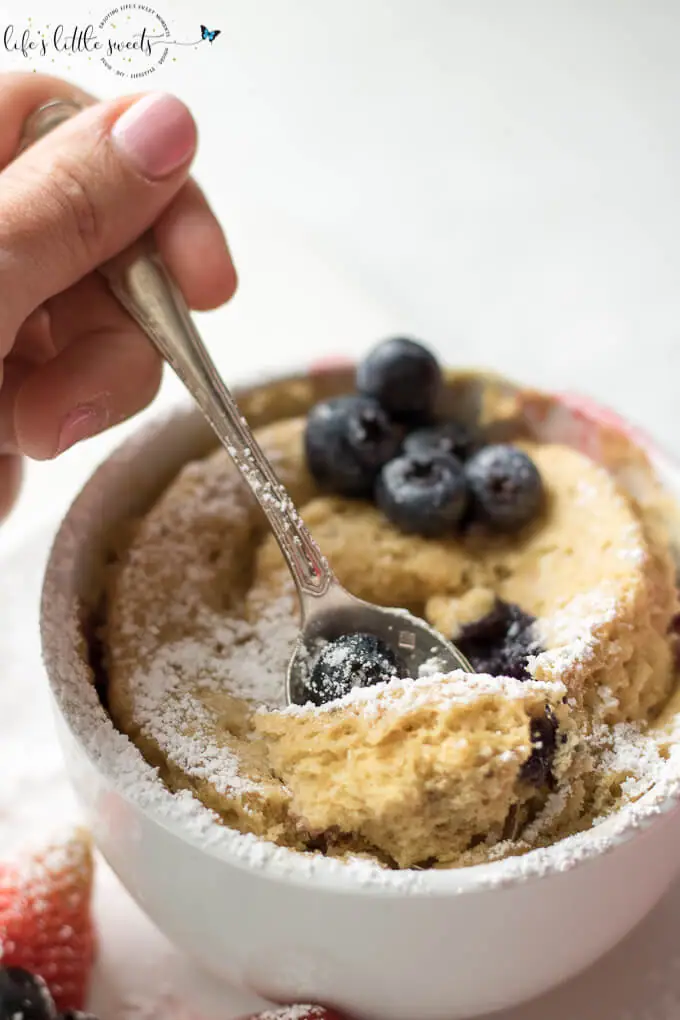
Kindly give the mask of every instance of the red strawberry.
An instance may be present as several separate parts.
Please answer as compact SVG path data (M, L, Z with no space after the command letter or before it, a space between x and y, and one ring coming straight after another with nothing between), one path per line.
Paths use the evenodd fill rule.
M59 1011L83 1010L95 949L95 938L90 909L93 869L91 843L86 833L78 831L67 843L52 846L28 862L16 866L0 865L0 962L5 966L20 967L43 978L49 987Z

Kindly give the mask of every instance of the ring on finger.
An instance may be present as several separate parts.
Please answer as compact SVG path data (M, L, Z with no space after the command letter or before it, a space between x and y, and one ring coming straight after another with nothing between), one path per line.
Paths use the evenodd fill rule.
M43 104L32 112L25 121L17 153L18 155L63 122L84 108L83 104L71 99L56 98Z

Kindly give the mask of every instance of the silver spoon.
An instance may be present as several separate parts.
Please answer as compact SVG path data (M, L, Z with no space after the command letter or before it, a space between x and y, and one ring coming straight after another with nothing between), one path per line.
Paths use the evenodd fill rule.
M184 299L153 246L150 234L138 243L98 268L117 299L143 330L192 395L264 511L296 584L301 610L301 630L287 670L286 695L288 703L304 704L309 700L307 681L315 649L322 643L346 634L365 633L381 639L394 651L408 676L416 678L424 672L474 671L460 651L424 621L401 609L379 607L354 597L341 586L295 508L221 378L194 325ZM55 101L44 106L31 117L24 131L24 147L42 136L79 110L74 104Z

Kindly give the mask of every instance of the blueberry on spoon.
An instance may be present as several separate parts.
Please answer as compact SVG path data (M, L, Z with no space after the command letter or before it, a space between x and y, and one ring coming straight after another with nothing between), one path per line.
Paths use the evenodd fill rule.
M403 666L392 649L383 641L371 634L359 633L342 636L324 645L316 660L307 684L309 699L317 706L342 697L355 687L366 687L403 675Z

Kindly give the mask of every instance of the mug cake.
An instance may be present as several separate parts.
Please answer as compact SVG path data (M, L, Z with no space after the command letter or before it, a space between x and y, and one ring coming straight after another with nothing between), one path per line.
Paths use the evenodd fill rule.
M107 569L99 632L108 712L172 792L190 791L223 825L304 854L367 859L386 869L451 869L520 855L583 831L648 791L675 746L677 601L671 506L634 435L613 431L598 449L565 440L553 398L486 373L443 370L427 347L396 337L374 348L357 370L354 386L314 403L311 385L301 378L268 388L260 397L268 406L250 409L269 422L254 432L342 585L361 599L419 614L461 649L473 669L442 675L435 660L417 677L406 676L397 654L366 635L346 635L318 649L309 667L307 703L285 705L285 673L300 624L297 596L285 562L257 504L224 449L186 464L146 513L126 523Z

